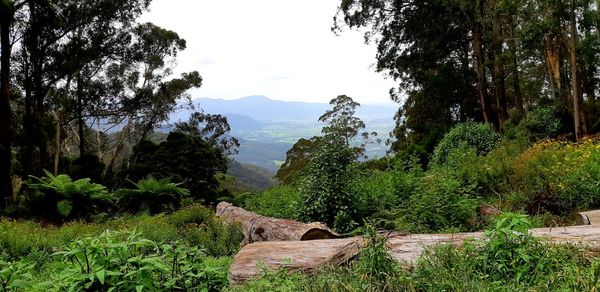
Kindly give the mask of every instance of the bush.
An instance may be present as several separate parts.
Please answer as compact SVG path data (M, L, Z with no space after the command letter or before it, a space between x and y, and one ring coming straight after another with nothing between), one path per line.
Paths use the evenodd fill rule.
M560 116L560 112L556 106L540 106L526 114L525 118L521 121L520 126L524 127L531 135L536 140L547 138L554 138L560 133L562 124Z
M35 252L48 253L53 253L70 242L82 237L91 236L97 236L107 230L136 229L145 238L161 243L167 243L178 241L204 248L207 254L213 256L226 256L234 254L238 249L243 237L240 226L225 223L217 220L213 212L201 205L194 205L168 215L151 216L145 215L122 217L99 224L78 222L78 221L65 224L59 227L53 226L43 226L39 223L28 221L19 221L4 219L0 219L0 255L5 254L9 259L14 260Z
M464 144L465 145L474 149L478 155L488 154L500 141L500 135L492 129L490 125L486 124L471 122L465 122L467 123L458 124L448 132L435 148L433 154L431 162L434 164L440 165L445 163L450 152Z
M33 178L33 180L26 183L26 187L24 191L24 195L20 197L13 208L13 212L30 214L48 220L55 220L59 219L65 221L79 218L88 219L94 214L108 210L112 205L112 198L107 192L105 187L99 184L91 183L89 178L81 179L74 181L67 175L63 174L55 176L47 171L45 176L40 178Z
M343 218L346 222L337 221L338 232L347 232L353 227L354 223L347 220L348 217L355 218L356 212L353 202L355 197L351 187L351 183L354 172L352 168L352 164L355 156L354 152L341 139L333 138L329 142L324 143L313 157L309 165L307 175L302 182L300 188L302 196L299 212L300 218L305 221L318 221L326 223L329 226L336 226L336 218Z
M398 217L396 221L397 228L404 231L421 232L425 232L449 230L472 230L475 226L473 220L476 216L475 210L478 204L476 197L476 186L472 184L467 184L450 176L446 173L442 172L431 172L420 178L411 187L413 188L410 194L404 198L397 211Z
M384 210L389 210L398 206L399 202L398 194L395 191L393 183L394 177L391 171L387 172L376 170L372 170L370 171L364 171L355 177L352 183L352 188L356 198L355 203L358 218L367 218L375 213Z
M530 214L537 214L547 211L563 215L575 210L596 208L600 206L600 183L600 143L592 140L587 140L580 144L547 141L538 143L520 155L514 162L510 182L513 192L519 195L520 200L524 201Z
M242 204L243 207L250 211L255 212L264 216L277 217L275 218L299 219L299 210L300 192L297 186L293 185L283 185L270 188L258 194L252 194L246 197Z
M138 181L135 185L138 189L123 189L119 190L114 194L117 198L118 204L122 210L133 213L144 212L148 212L151 214L156 214L164 212L172 212L180 208L182 200L190 195L189 190L179 187L180 184L173 183L166 179L158 180L151 178Z
M43 287L52 290L67 290L102 291L106 290L129 291L183 289L181 290L196 289L212 290L224 287L227 283L227 266L216 267L210 267L206 265L204 260L205 256L201 249L182 245L177 243L171 245L158 243L141 237L138 232L111 232L107 231L98 236L85 238L70 243L66 250L54 254L69 262L61 268L53 272L49 281L36 284L38 289Z

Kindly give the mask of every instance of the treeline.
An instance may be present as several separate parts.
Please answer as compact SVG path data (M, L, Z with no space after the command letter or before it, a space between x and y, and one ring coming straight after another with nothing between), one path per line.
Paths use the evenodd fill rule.
M397 125L393 133L392 151L398 154L417 154L426 159L442 136L456 123L472 120L493 124L496 130L504 131L516 124L529 112L543 107L552 109L551 114L561 119L559 134L569 134L572 139L579 141L583 135L599 132L599 108L596 101L599 93L600 11L598 1L582 0L544 0L536 1L514 0L435 0L427 1L343 0L340 4L333 29L339 32L345 27L365 30L366 41L377 44L377 70L399 81L399 89L392 92L393 99L402 104L396 118Z
M65 173L77 178L88 177L113 189L153 174L158 179L168 177L176 179L198 197L209 197L214 201L217 184L213 174L226 168L226 154L237 146L237 140L225 136L230 129L224 117L196 112L189 121L175 125L176 132L162 138L163 143L146 142L154 137L154 130L165 122L172 111L180 106L191 106L190 96L186 93L189 89L201 87L201 75L195 71L173 76L176 55L186 48L186 41L174 32L149 23L139 23L138 18L150 5L150 0L80 0L40 1L0 1L1 56L0 133L0 210L16 199L22 181L34 176L41 177L46 169L55 175Z

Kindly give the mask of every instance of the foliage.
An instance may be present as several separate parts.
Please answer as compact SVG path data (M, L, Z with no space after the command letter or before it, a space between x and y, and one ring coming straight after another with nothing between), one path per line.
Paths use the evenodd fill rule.
M300 206L301 193L297 186L293 185L283 185L274 187L257 194L250 194L241 204L244 208L262 215L279 218L298 219Z
M343 138L344 142L349 145L351 140L359 133L359 131L365 128L365 123L359 118L355 116L355 111L361 105L352 99L352 98L345 95L341 95L329 101L333 108L327 111L322 115L320 116L319 121L326 124L321 131L325 135L331 135Z
M214 174L226 171L227 161L221 149L196 135L188 135L178 132L173 132L168 135L167 140L158 144L148 141L144 141L135 147L134 153L130 159L131 163L128 168L124 170L122 176L127 177L132 180L141 180L149 176L159 179L170 178L174 181L182 182L182 187L188 189L192 198L214 203L219 196L218 189L218 182Z
M184 246L179 244L167 245L160 245L150 240L140 238L138 233L134 232L121 234L123 233L106 232L97 237L90 237L75 241L68 246L66 250L55 254L69 261L70 265L55 274L53 279L48 283L53 289L96 290L105 290L110 288L122 291L163 290L176 288L186 290L193 288L214 289L221 286L227 282L225 269L206 266L202 260L203 254L200 249Z
M514 162L510 182L511 190L519 195L522 204L526 204L527 210L532 214L548 211L558 214L564 214L574 210L595 208L600 206L600 202L597 195L600 190L600 187L597 182L600 178L600 146L598 142L589 139L580 144L575 144L562 142L544 141L538 143L521 154Z
M300 138L286 153L286 160L282 166L278 170L275 178L284 184L289 184L293 182L303 175L314 154L319 148L323 142L323 138L319 137L313 137L309 139Z
M238 153L238 149L240 145L236 138L228 135L231 129L227 120L227 117L217 114L218 115L207 114L203 112L193 112L187 122L179 122L175 124L176 130L178 132L199 137L208 142L220 148L225 153L229 155Z
M555 138L559 134L562 127L562 122L560 118L559 113L556 107L546 106L544 107L539 107L527 113L525 117L521 122L524 128L532 135L535 140L540 140L546 138Z
M387 250L387 237L378 235L374 225L366 224L366 230L365 239L367 243L365 247L359 252L359 259L355 266L354 272L361 276L365 281L369 283L369 290L374 291L386 291L388 283L393 282L393 279L397 278L400 274L399 264L394 260Z
M108 194L105 187L99 184L91 183L89 178L81 179L74 181L67 175L63 174L54 176L47 171L45 176L40 178L34 177L32 181L28 182L18 205L16 212L24 212L18 209L24 208L31 215L50 220L67 220L77 218L88 218L92 215L105 210L111 205L112 198Z
M142 237L161 243L176 241L203 248L208 255L217 257L233 255L238 249L243 236L239 226L225 223L217 220L209 209L200 205L194 205L168 215L156 216L141 215L129 217L122 217L99 223L72 222L59 227L53 226L43 226L39 223L28 221L17 221L6 219L0 219L0 254L6 254L9 259L13 260L35 253L53 253L69 243L81 237L96 236L107 230L131 230L135 229L140 232Z
M324 222L330 226L336 226L336 218L343 219L354 218L356 211L353 203L355 194L352 191L350 184L353 174L353 169L352 164L354 157L353 152L347 145L343 139L334 137L322 145L311 161L307 174L300 187L300 191L302 195L301 202L299 206L299 214L300 218L306 221L317 221ZM352 222L345 221L343 225L338 224L338 231L345 232L349 231L353 226Z
M115 194L118 206L123 210L134 213L141 212L148 212L151 214L156 214L164 212L172 212L180 208L182 200L190 195L188 190L179 187L180 184L173 183L166 179L158 180L152 178L141 180L134 184L137 189L120 189Z
M476 216L475 212L478 201L476 197L475 186L472 184L467 184L451 176L447 173L438 171L427 174L414 180L416 178L408 178L408 181L401 182L407 184L412 188L407 195L401 202L397 210L396 228L407 231L421 232L438 231L451 229L468 230L475 228L473 220ZM399 190L405 192L408 190Z
M490 125L486 124L471 122L466 122L455 126L448 132L435 148L432 158L432 163L439 165L445 163L451 150L457 148L464 144L474 149L478 155L486 154L492 150L497 145L500 140L500 135L493 130Z

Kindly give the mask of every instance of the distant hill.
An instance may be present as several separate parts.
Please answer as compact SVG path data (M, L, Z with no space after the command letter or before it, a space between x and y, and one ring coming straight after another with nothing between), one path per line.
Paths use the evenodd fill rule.
M264 96L249 96L238 99L231 100L204 98L198 98L193 101L194 105L208 113L215 113L228 115L231 114L243 115L261 121L311 121L316 122L319 116L323 114L326 110L330 108L329 104L323 103L289 102L270 99ZM363 105L357 110L357 115L365 120L389 117L393 117L398 107L389 106L367 105Z
M240 144L239 153L231 158L243 163L253 164L266 169L274 173L279 169L280 164L284 162L286 158L286 152L291 148L292 144L278 142L258 141L240 139Z
M254 190L263 190L275 185L275 181L273 178L274 173L266 169L250 164L241 163L234 160L230 160L228 164L228 169L227 173L232 176L236 178L236 182L240 183Z

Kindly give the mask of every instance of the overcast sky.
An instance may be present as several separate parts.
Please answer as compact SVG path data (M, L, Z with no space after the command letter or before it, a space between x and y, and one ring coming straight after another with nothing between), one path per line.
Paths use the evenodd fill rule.
M204 79L203 87L192 92L193 97L204 97L232 99L250 95L264 95L273 99L295 101L326 102L340 94L349 95L361 103L370 104L391 103L388 92L396 84L374 70L376 47L364 45L362 33L346 29L339 37L330 31L339 0L306 0L302 1L276 0L154 0L149 12L143 16L142 21L149 21L176 32L187 41L187 49L178 56L177 72L198 70Z

